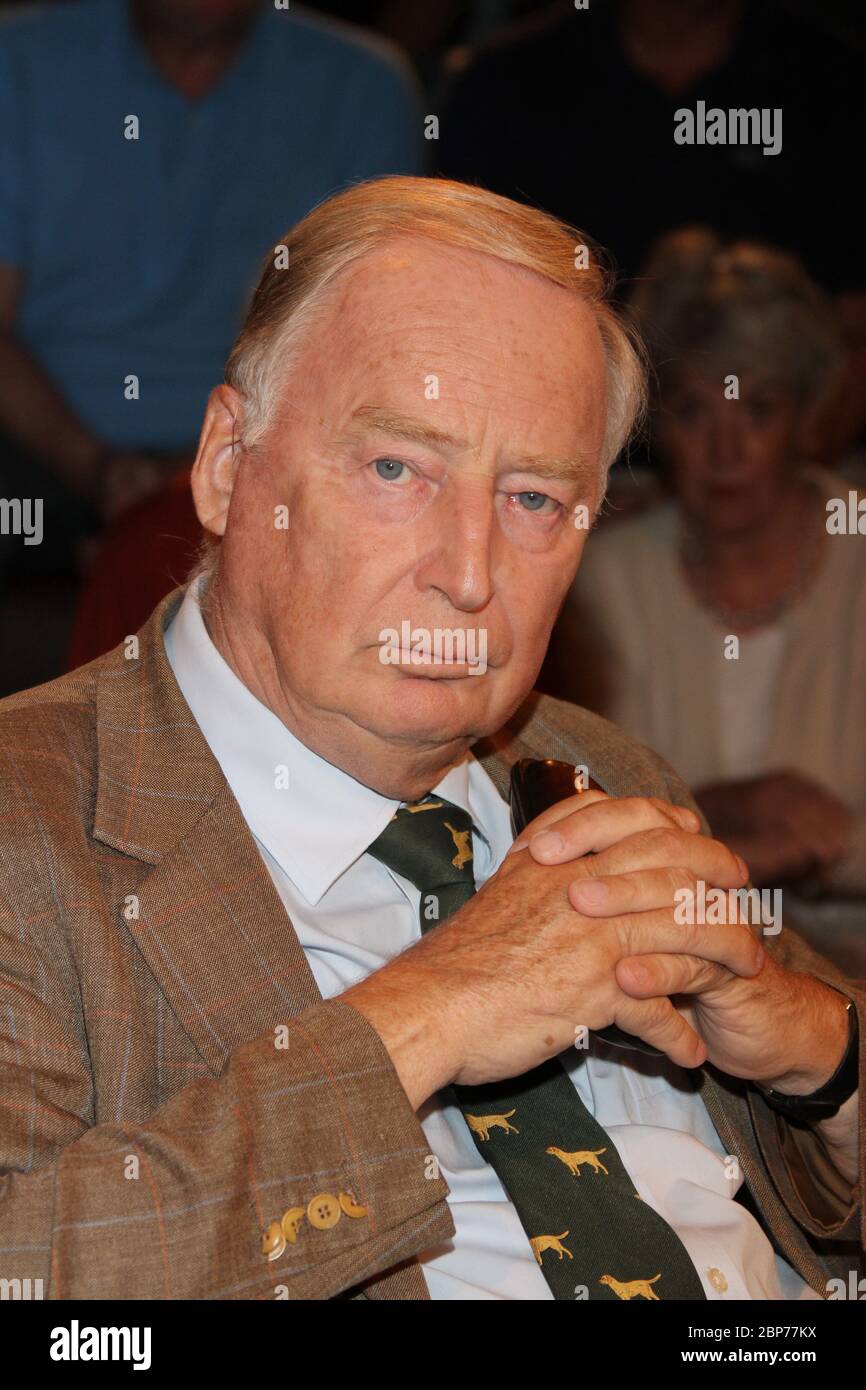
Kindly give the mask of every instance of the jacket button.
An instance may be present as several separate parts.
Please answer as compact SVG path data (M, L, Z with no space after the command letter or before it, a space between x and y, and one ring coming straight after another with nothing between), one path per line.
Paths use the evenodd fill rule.
M342 1210L346 1215L352 1218L358 1218L365 1217L368 1213L367 1208L357 1202L352 1194L348 1192L340 1192L339 1197L339 1203Z
M303 1207L292 1207L285 1212L280 1223L282 1232L287 1242L296 1243L299 1231L304 1219L305 1212Z
M271 1223L264 1234L262 1241L262 1253L271 1261L278 1259L284 1251L286 1246L286 1239L279 1220Z
M329 1193L320 1193L311 1199L307 1208L307 1215L310 1222L316 1229L325 1230L331 1228L340 1220L342 1212L339 1200Z

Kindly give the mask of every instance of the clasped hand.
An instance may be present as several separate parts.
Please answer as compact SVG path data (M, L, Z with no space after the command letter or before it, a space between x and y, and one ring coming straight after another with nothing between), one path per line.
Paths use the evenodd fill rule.
M698 815L655 798L613 798L591 790L552 806L525 829L498 869L460 909L342 996L376 1027L415 1108L445 1084L474 1085L519 1076L575 1044L580 1027L596 1032L613 1024L641 1038L686 1069L709 1061L729 1074L793 1093L808 1094L829 1079L845 1052L848 1030L845 997L809 974L785 969L763 948L757 932L737 917L721 926L683 919L677 908L683 891L697 895L698 882L729 892L747 885L748 866L724 844L701 834Z

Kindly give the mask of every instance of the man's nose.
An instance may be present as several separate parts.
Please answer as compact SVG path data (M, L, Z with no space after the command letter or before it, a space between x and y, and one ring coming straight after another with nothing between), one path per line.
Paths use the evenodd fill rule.
M428 513L420 536L422 560L416 570L416 583L419 589L438 589L455 609L469 613L483 610L490 601L493 591L493 552L496 541L495 500L488 485L471 484L451 486Z

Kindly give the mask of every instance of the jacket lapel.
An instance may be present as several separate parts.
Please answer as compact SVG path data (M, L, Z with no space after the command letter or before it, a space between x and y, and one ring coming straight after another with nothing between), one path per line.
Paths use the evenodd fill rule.
M120 648L108 658L97 685L99 772L94 834L98 840L153 866L138 889L137 921L131 922L141 951L176 1016L210 1069L218 1075L231 1050L322 999L297 937L238 806L177 685L165 653L162 633L183 595L177 591L161 604L140 634L139 659L125 660Z

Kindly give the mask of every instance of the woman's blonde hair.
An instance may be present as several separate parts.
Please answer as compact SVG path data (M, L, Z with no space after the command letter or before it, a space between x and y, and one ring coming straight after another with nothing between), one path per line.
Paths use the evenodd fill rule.
M623 321L608 300L613 281L600 252L584 234L549 215L477 187L437 178L390 176L357 184L323 201L289 231L265 261L245 321L228 358L225 379L242 396L245 406L237 440L244 449L254 449L270 428L278 411L281 385L304 340L326 309L329 289L340 272L394 236L411 235L486 254L541 275L591 306L602 340L607 370L607 421L602 463L606 471L623 447L645 407L645 367L637 333Z

